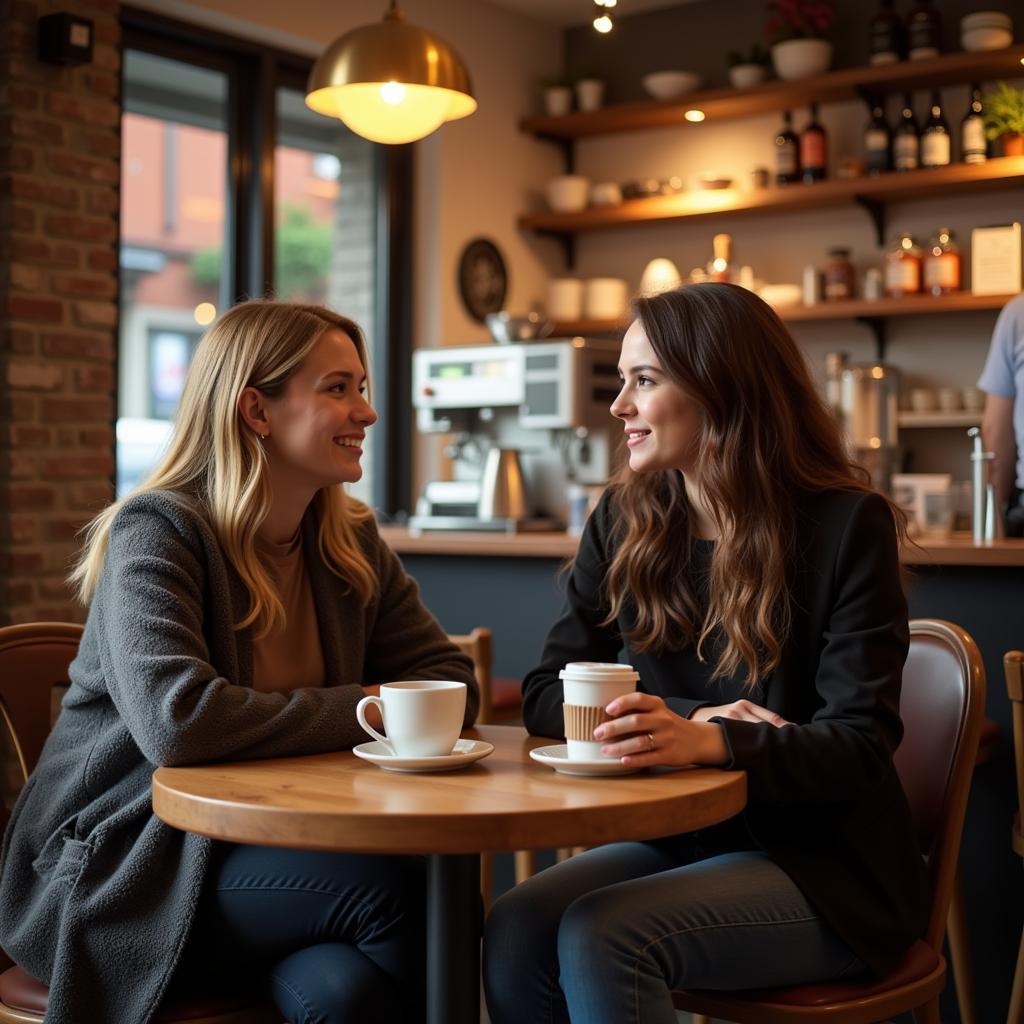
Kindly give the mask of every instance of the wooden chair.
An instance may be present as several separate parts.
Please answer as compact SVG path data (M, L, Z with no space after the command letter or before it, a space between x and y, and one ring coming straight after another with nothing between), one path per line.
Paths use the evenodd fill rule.
M491 629L484 627L476 627L468 634L449 634L449 638L461 651L472 659L480 694L480 710L477 720L479 724L495 724L501 720L501 715L495 715L492 668L493 660L493 635ZM515 851L514 856L516 885L536 872L536 859L534 851ZM481 863L481 886L485 907L489 905L493 879L493 857L483 853Z
M0 627L0 713L15 760L15 767L22 785L36 764L51 726L51 696L55 687L63 687L68 681L68 667L76 654L82 633L81 625L56 622ZM251 993L218 993L166 1004L155 1015L154 1024L281 1024L281 1015L268 1004L256 1001ZM42 1024L49 996L46 986L31 977L0 951L0 1024ZM7 807L1 807L2 825L6 825L10 812Z
M1024 859L1024 653L1015 650L1007 653L1004 658L1004 666L1007 688L1012 708L1014 745L1018 809L1014 817L1011 837L1013 850ZM1024 933L1022 935L1014 976L1006 1024L1024 1024Z
M696 1024L713 1017L736 1024L791 1024L826 1021L830 1024L872 1024L911 1010L917 1024L939 1024L938 997L945 984L946 967L942 954L942 942L955 875L961 831L978 745L984 707L985 671L976 643L964 630L946 621L921 619L911 621L910 653L904 670L901 710L906 735L895 757L896 768L907 794L922 851L927 855L932 900L926 932L888 976L856 982L829 982L774 989L733 992L690 990L674 993L675 1007L693 1013Z

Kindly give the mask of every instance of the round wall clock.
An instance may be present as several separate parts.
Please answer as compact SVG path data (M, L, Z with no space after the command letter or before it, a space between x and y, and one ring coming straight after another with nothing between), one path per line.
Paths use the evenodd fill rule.
M486 238L478 238L469 242L462 251L458 266L458 281L461 298L469 315L478 322L484 322L486 315L503 309L507 290L507 273L504 259L496 245Z

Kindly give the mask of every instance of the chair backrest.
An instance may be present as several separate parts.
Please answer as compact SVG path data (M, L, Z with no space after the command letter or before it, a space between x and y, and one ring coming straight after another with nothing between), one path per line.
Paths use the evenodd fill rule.
M910 650L903 674L900 711L904 726L904 739L895 756L895 765L909 802L921 850L927 857L932 893L932 904L925 939L939 954L955 877L960 839L984 713L985 672L980 653L971 636L954 624L939 620L917 619L910 622Z
M1012 713L1018 809L1013 838L1013 844L1017 853L1024 856L1024 652L1014 650L1006 653L1004 657L1004 666L1008 695L1011 702Z
M18 761L24 781L35 766L51 726L51 703L53 688L68 683L68 669L77 652L83 629L82 625L60 622L43 622L0 627L0 711Z
M480 696L480 707L477 719L479 724L489 724L493 719L492 688L492 670L493 654L491 630L485 627L477 627L467 634L449 634L449 638L461 651L472 659Z

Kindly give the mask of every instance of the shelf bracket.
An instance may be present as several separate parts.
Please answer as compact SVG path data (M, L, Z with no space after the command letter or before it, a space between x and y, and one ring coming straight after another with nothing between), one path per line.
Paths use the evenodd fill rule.
M876 231L876 241L879 246L883 246L885 239L885 208L883 204L876 200L863 196L855 196L855 202L865 210L871 218Z
M569 232L562 232L540 229L536 232L543 236L549 237L560 243L562 249L564 262L566 269L571 270L575 269L576 251L576 247L575 236Z
M555 145L561 151L564 173L569 174L574 173L575 167L575 145L573 139L566 138L559 136L540 133L536 136L537 138Z
M874 336L876 361L884 362L887 342L887 320L880 316L860 316L855 319L870 329Z

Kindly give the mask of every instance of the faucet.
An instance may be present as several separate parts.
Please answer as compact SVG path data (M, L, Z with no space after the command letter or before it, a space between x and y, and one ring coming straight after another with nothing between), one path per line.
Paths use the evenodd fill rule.
M973 496L972 527L973 539L975 543L990 542L994 540L996 535L996 516L994 486L986 481L987 471L985 465L995 459L995 452L985 451L980 428L972 427L966 432L973 441L973 450L970 457L972 462Z

